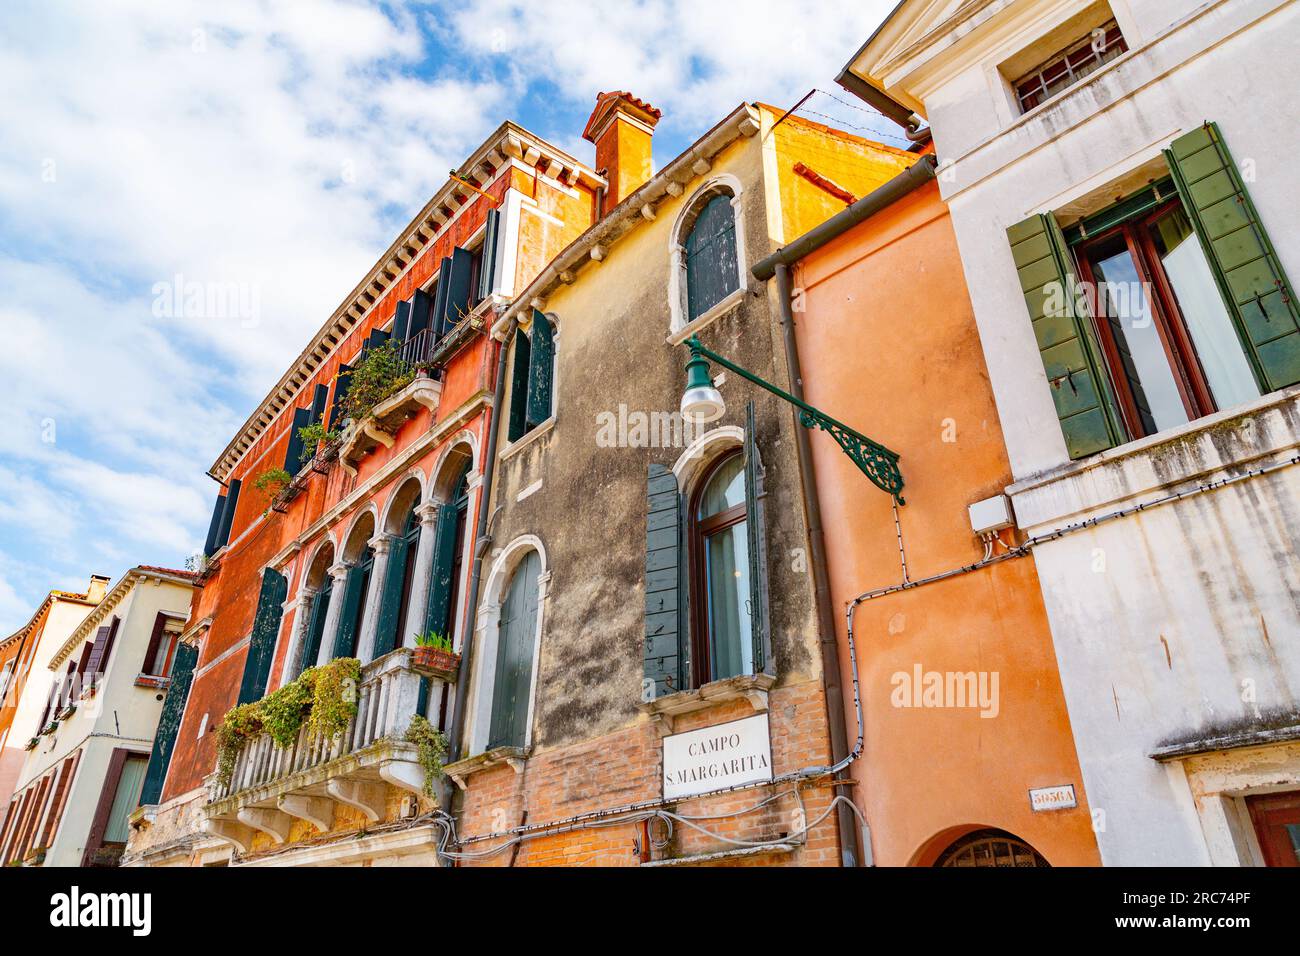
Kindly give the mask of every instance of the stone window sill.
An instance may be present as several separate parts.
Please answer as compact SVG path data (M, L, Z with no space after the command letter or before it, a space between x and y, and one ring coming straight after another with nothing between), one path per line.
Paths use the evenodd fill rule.
M741 858L771 854L791 854L798 848L799 844L791 842L779 842L759 847L744 847L685 857L669 858L642 863L641 867L676 867L729 862Z
M499 454L499 459L503 461L511 458L518 454L521 450L552 430L557 417L553 414L548 419L540 423L522 436L506 446Z
M469 778L477 773L507 764L518 774L522 774L530 752L529 748L507 747L498 747L444 766L442 771L454 781L458 788L463 791L467 789Z
M640 705L640 709L654 721L661 736L673 733L675 717L707 709L719 704L742 699L748 700L757 714L768 710L768 692L776 681L775 675L766 673L738 676L708 683L696 689L666 695Z
M723 299L704 313L668 336L666 340L669 345L677 346L715 321L720 317L739 305L748 291L747 287L742 286L729 294Z

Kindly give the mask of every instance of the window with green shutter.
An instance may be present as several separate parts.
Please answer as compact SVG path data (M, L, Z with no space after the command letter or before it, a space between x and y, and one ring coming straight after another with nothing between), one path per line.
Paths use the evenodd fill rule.
M691 669L686 612L685 564L682 537L682 496L674 473L664 465L653 463L648 467L643 670L645 689L643 696L656 698L688 689Z
M153 749L149 760L143 791L139 800L142 805L156 804L159 800L185 709L198 655L197 647L183 643L177 646L171 672L171 678L155 734Z
M500 616L489 735L487 748L524 746L527 739L527 726L539 605L540 555L535 551L529 551L513 572L508 585Z
M240 704L258 700L265 696L279 631L283 607L287 592L287 578L273 569L269 568L264 570L256 615L247 651L238 702Z
M535 309L529 330L518 329L514 337L514 357L510 390L510 400L507 436L509 441L515 441L550 419L554 412L555 328L551 320Z

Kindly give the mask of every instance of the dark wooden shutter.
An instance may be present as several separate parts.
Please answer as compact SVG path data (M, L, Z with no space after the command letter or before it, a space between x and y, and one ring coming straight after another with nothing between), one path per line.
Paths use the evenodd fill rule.
M531 342L527 392L527 425L530 429L550 418L553 411L554 330L546 315L534 310L531 334Z
M240 479L232 479L228 482L226 499L216 543L217 550L226 546L229 542L232 529L233 520L237 506L241 485Z
M328 385L319 382L315 387L313 401L311 408L310 424L315 424L323 421L327 403L329 390Z
M159 802L173 750L184 714L199 650L192 645L182 643L177 646L170 681L155 734L154 742L139 803L145 805L155 804Z
M416 290L411 300L408 333L413 340L421 332L429 331L431 325L432 312L434 303L431 296L423 290Z
M471 308L471 302L474 262L474 257L469 251L458 247L453 250L450 271L446 276L447 280L444 284L447 290L443 330L450 330L460 323L468 314Z
M511 393L508 426L508 441L515 441L527 431L528 386L531 346L528 336L521 330L517 330L514 336L514 356L510 389Z
M391 334L391 338L401 343L409 341L410 335L411 301L401 301L396 305Z
M87 666L89 672L96 675L106 674L114 646L120 621L115 615L107 628L101 628L96 638L96 647ZM102 641L100 636L102 632Z
M538 608L540 559L537 552L531 551L514 571L501 615L488 747L512 746L521 747L525 742Z
M380 598L380 608L373 655L376 659L399 646L396 631L401 610L409 544L404 536L398 536L393 540L389 551Z
M643 655L644 677L653 682L655 698L686 689L687 657L686 646L684 574L684 550L682 546L682 499L675 475L666 466L651 463L648 468L644 643Z
M501 218L499 210L493 209L487 213L481 259L478 288L476 292L476 300L481 301L490 296L495 285L496 267L500 239L499 235L500 231Z
M301 428L305 427L310 423L312 412L307 408L296 408L293 413L288 444L286 449L284 468L290 475L295 475L301 470L303 465L302 460L304 453L303 441L299 432Z
M332 658L352 656L357 637L356 631L358 612L362 601L368 576L360 565L350 568L347 574L342 598L343 602L338 622L338 627L335 637Z
M239 704L259 700L265 695L283 610L283 605L287 592L287 578L273 569L267 568L263 574L258 606L248 647L238 701Z
M140 668L140 673L155 676L165 676L161 674L155 675L151 668L165 634L165 628L168 618L164 613L157 613L144 659Z
M334 395L327 426L327 431L333 431L341 420L343 413L343 408L351 383L352 367L341 363L335 376Z
M224 495L218 494L209 527L204 549L204 555L210 557L217 549L217 543L226 499Z
M1110 380L1102 363L1100 348L1072 269L1070 254L1053 216L1040 214L1009 228L1008 237L1040 353L1070 458L1076 459L1121 443L1125 438Z
M732 196L720 194L713 197L703 207L685 243L685 263L687 278L688 320L694 320L739 288L739 269L736 245L734 214L731 204Z
M366 348L367 352L383 346L387 342L390 337L389 332L377 329L371 331L366 341Z
M1174 141L1165 153L1186 212L1190 218L1263 392L1267 393L1300 382L1300 307L1216 123L1208 123Z
M93 638L83 643L82 650L77 669L77 673L83 688L87 685L86 676L89 672L89 663L94 654L95 639Z
M754 672L760 672L766 669L769 659L768 589L765 526L765 474L758 451L754 404L749 402L746 411L746 430L744 444L744 462L746 481L746 523L750 579L749 608L753 646Z
M327 575L325 585L313 597L305 644L291 676L296 677L304 670L316 665L322 641L324 627L332 594L332 579Z
M452 259L448 256L440 260L440 264L431 323L435 338L440 339L446 334L448 327L446 322L447 304L450 286L450 281L452 266Z
M434 551L429 586L429 595L425 613L424 632L435 631L444 636L450 636L450 621L455 584L452 579L457 541L458 513L455 504L447 503L439 506L435 535Z

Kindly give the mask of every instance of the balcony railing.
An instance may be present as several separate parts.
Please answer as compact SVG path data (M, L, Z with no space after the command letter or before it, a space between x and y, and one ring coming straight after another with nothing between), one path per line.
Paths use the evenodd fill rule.
M293 818L308 820L322 830L330 829L335 803L361 809L373 823L383 818L387 800L384 783L415 793L421 792L425 780L415 746L405 741L405 734L420 705L420 674L411 668L411 649L401 648L363 666L357 693L357 710L343 733L331 739L312 734L304 726L293 745L281 749L266 733L253 739L239 752L228 784L209 777L209 800L205 808L208 831L229 840L247 852L252 828L271 834L278 844L286 841Z

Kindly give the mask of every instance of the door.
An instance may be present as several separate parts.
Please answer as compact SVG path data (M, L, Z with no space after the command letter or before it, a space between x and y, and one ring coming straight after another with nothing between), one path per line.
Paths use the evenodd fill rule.
M540 570L540 557L535 551L529 553L516 569L511 579L499 624L497 657L493 692L492 717L488 748L507 746L521 747L525 744L538 608L538 578Z

